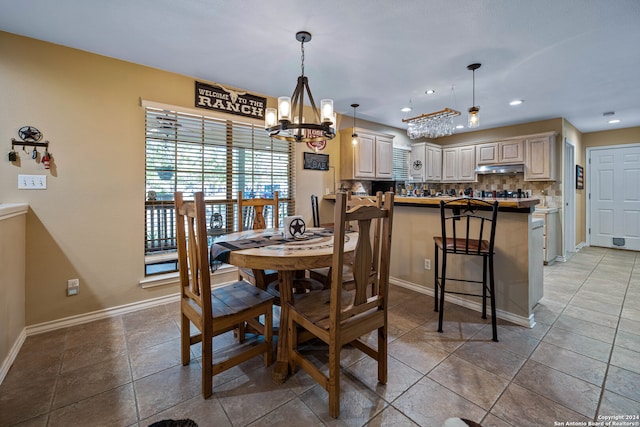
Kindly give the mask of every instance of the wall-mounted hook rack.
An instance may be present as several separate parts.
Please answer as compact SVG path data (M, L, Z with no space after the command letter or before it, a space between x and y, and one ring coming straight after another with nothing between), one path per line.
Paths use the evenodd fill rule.
M49 141L40 142L32 141L21 141L17 140L14 138L11 139L12 143L12 150L16 145L21 146L44 147L48 148L49 144Z

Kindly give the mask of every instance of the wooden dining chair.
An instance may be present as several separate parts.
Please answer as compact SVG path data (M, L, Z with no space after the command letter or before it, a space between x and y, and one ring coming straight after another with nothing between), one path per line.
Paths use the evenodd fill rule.
M279 228L279 194L276 190L272 199L264 198L243 199L243 191L238 191L237 203L238 215L238 219L237 226L239 231L255 229L255 230L268 228L265 217L265 209L270 206L272 210L272 217L271 228ZM244 268L239 268L239 277L251 283L261 289L266 291L268 284L277 279L277 270L255 270ZM247 218L252 219L247 222Z
M434 311L439 312L438 332L443 333L443 322L445 293L455 294L482 298L482 318L487 319L486 306L488 297L490 301L492 322L492 340L498 342L497 332L495 298L494 261L494 247L498 208L498 201L489 201L481 199L467 198L440 200L441 228L441 236L434 236L435 265L434 276L434 296L435 302ZM482 278L464 277L460 275L460 267L447 272L449 262L455 257L459 257L463 263L471 258L482 258ZM464 288L448 289L447 285L449 281L465 283ZM481 286L481 293L467 290L471 286ZM443 258L439 262L439 254Z
M322 227L326 228L329 227L333 227L333 223L321 223L319 215L319 201L318 196L312 194L311 199L312 215L313 227Z
M202 342L202 394L205 399L212 395L213 376L263 353L265 366L271 365L273 358L272 331L273 319L273 296L244 281L239 281L212 289L209 269L206 216L203 192L194 193L194 202L184 201L182 192L175 192L176 227L181 295L181 357L183 365L189 365L191 356L190 346ZM254 337L258 344L246 342L236 346L216 350L216 362L213 361L213 337L235 329L244 329L246 324L251 325L264 338ZM190 329L192 323L200 332L192 336ZM261 316L264 320L264 325L256 320Z
M378 362L378 381L384 385L387 380L387 309L394 194L389 192L385 194L383 207L361 205L347 210L347 195L341 192L337 194L334 217L334 248L332 262L332 284L341 283L344 266L344 245L347 221L356 221L358 225L358 242L355 250L353 267L354 285L352 291L340 286L333 286L329 289L307 293L288 304L288 359L293 373L299 365L329 393L329 412L332 417L337 418L340 412L340 353L343 346L351 344ZM302 328L321 340L328 345L329 365L328 376L298 349L298 328ZM370 285L371 266L374 258L379 258L379 268L377 272L378 286L372 294ZM377 347L372 346L361 338L373 331L377 331ZM373 228L381 228L377 254L372 243Z
M356 206L371 206L382 207L383 201L382 192L376 192L375 200L369 197L352 196L351 192L347 192L347 208L352 208ZM329 288L331 284L331 266L324 268L309 270L309 277L324 284L324 288ZM343 272L343 285L348 287L353 285L353 275L351 263L346 263ZM374 256L371 266L370 278L372 286L377 286L377 275L379 263L379 259ZM380 227L374 228L373 243L373 247L374 253L378 253L380 237Z

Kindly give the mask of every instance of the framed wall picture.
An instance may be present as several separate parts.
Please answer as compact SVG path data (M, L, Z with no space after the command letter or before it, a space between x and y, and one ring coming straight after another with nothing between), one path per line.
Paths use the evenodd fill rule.
M584 189L584 169L581 165L576 165L576 189Z
M325 171L329 170L329 155L325 154L321 154L306 152L304 152L304 169L322 170Z

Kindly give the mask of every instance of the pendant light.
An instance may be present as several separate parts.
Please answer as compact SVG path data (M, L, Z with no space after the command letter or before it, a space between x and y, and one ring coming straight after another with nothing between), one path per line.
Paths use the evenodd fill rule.
M359 107L359 104L355 103L350 105L352 106L354 110L353 119L353 124L352 141L352 145L354 145L354 146L358 144L358 136L356 132L356 108Z
M472 107L469 108L468 123L468 128L475 128L479 126L479 112L480 108L475 105L475 70L481 67L481 63L474 63L467 66L467 69L473 71L473 98Z
M271 137L289 141L304 142L318 142L334 139L335 133L336 118L334 112L332 99L321 99L320 104L320 112L316 106L308 84L308 79L304 74L304 43L311 41L311 33L304 31L296 32L296 38L301 44L301 74L298 78L297 84L291 97L278 97L278 108L267 108L265 114L265 129ZM307 94L310 102L315 120L305 120L303 113L305 92Z

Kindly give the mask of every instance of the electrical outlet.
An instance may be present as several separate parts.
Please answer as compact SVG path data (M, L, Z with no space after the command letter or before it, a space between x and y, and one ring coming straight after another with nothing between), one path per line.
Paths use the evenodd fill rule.
M424 269L426 270L430 270L431 268L431 260L427 258L425 258L424 261Z
M77 295L79 292L79 279L69 279L67 283L67 295L70 296Z

